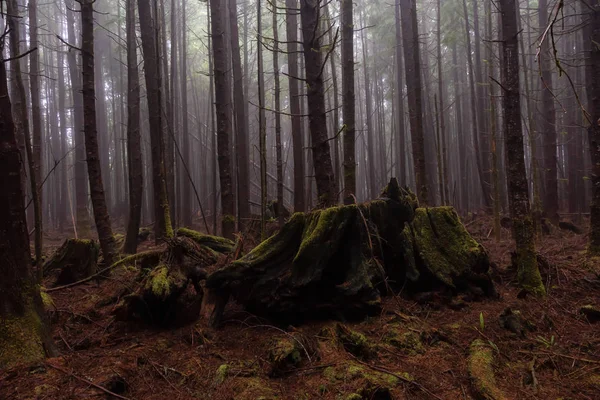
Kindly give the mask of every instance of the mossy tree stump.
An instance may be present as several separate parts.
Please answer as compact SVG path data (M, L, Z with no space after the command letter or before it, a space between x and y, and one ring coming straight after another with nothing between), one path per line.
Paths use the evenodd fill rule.
M164 326L172 324L183 323L197 318L203 296L203 290L200 284L207 276L207 268L215 264L222 255L233 251L234 243L226 239L202 234L188 229L179 229L177 237L167 240L167 249L156 257L153 252L150 257L144 257L137 285L133 291L126 296L116 308L114 312L118 320L141 320L150 324ZM195 290L195 294L187 293L187 288L191 282Z
M386 294L388 289L406 284L415 291L424 288L441 288L456 292L475 289L478 293L491 295L495 292L488 274L489 262L486 252L467 232L453 209L449 207L419 209L414 194L407 189L400 188L394 178L378 199L367 203L328 208L307 213L297 213L275 234L246 255L209 275L206 284L215 305L211 322L217 324L226 302L231 297L251 311L285 321L324 316L341 316L357 318L380 311L382 294Z
M63 285L75 282L86 278L96 273L99 254L99 244L93 240L81 239L67 239L59 249L57 249L50 259L43 265L44 275L56 273L56 277L54 285Z

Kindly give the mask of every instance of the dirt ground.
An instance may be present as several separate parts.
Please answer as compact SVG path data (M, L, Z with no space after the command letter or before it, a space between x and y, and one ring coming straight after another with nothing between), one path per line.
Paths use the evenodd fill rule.
M600 306L600 263L585 258L586 236L559 231L540 239L537 249L548 264L541 270L549 293L546 299L520 298L510 266L512 244L507 230L503 231L504 239L498 242L490 236L491 220L481 217L466 224L471 234L486 247L494 264L493 273L500 299L480 302L446 301L433 295L409 300L401 295L387 297L382 315L357 323L344 323L351 329L364 334L373 353L372 357L362 360L356 358L328 334L337 321L316 321L300 326L276 326L235 306L228 306L222 326L214 331L201 319L191 325L165 330L115 321L112 312L116 302L106 300L116 296L135 279L136 273L132 268L119 269L99 284L94 282L52 293L54 304L50 309L53 337L61 355L38 365L26 366L0 372L0 399L72 399L119 398L102 391L99 386L126 399L291 399L476 399L478 383L469 377L474 365L469 363L470 345L478 338L490 352L493 376L488 376L498 387L487 394L487 398L506 399L600 399L600 323L593 324L578 311L585 305ZM277 340L288 338L299 332L317 339L320 353L311 357L301 353L301 365L282 376L272 376L269 350ZM506 308L519 312L528 329L523 336L501 327L499 317ZM49 243L48 252L61 244L55 237Z

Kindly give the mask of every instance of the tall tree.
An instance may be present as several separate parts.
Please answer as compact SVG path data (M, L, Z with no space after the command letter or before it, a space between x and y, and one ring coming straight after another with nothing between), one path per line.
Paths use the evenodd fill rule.
M401 21L400 4L397 0L395 4L395 45L396 71L395 70L396 84L395 90L396 96L396 105L397 109L396 114L396 148L397 158L396 175L401 185L406 184L406 169L405 130L404 87L404 70L403 65L404 63L402 53L402 34Z
M291 127L294 167L294 211L299 212L305 211L306 207L304 198L305 194L305 174L304 149L302 131L302 120L300 108L301 98L298 83L299 74L298 41L298 0L286 0L286 23L287 45L287 53L289 77L288 76L289 88L289 96L291 119Z
M356 194L356 172L355 149L355 93L354 38L353 5L352 0L341 0L341 20L342 38L341 47L342 69L342 100L344 129L343 134L343 147L344 161L343 165L344 187L344 203L349 204L354 202L353 196Z
M188 110L188 97L187 84L188 80L187 67L187 55L188 51L187 42L187 28L186 1L183 0L181 10L182 18L180 52L181 63L180 78L180 91L182 102L182 115L183 157L188 169L191 167L191 158L190 135L188 123L189 119ZM183 216L182 220L184 224L190 226L193 222L191 203L191 182L187 177L183 177L183 173L179 173L182 178L182 212Z
M142 202L143 194L143 165L141 143L140 116L140 90L135 27L135 0L126 0L126 29L127 51L127 146L129 193L129 210L127 230L123 251L130 254L136 253L138 234L141 223Z
M502 87L504 91L503 103L504 115L504 134L506 146L506 160L508 167L507 176L509 200L509 206L513 223L513 235L516 245L516 262L518 270L518 281L523 289L535 295L545 295L545 290L538 267L535 246L535 232L529 202L529 192L526 174L522 127L519 80L519 73L518 24L517 20L518 0L499 0L502 22L502 48L503 52L502 67Z
M272 24L274 43L273 62L274 84L274 99L276 151L277 196L278 212L278 221L280 228L284 222L283 201L283 157L281 133L281 112L280 114L281 104L280 73L279 68L279 42L278 25L277 0L273 0Z
M73 107L71 122L74 134L75 156L75 193L76 215L76 234L81 238L91 238L91 224L90 217L87 206L89 199L89 186L87 176L85 146L85 142L83 130L83 105L81 83L81 76L77 62L77 56L75 51L67 51L67 58L69 69L69 75L71 82L71 96ZM78 42L76 38L75 30L76 24L74 16L74 2L71 0L66 0L67 27L68 39L71 45L77 46Z
M543 141L544 167L544 187L545 189L543 202L546 215L553 223L557 224L559 220L558 212L559 204L557 166L558 166L557 153L556 115L554 103L553 82L551 65L552 65L551 55L549 51L549 43L550 37L540 43L539 59L539 63L542 81L541 88L542 105L540 121L540 129L542 133ZM549 22L548 17L548 4L547 0L539 0L539 27L543 31Z
M39 173L38 168L35 163L38 158L34 155L34 151L30 134L26 92L22 77L21 70L20 51L19 47L20 41L20 26L17 0L7 0L7 6L8 20L12 61L11 66L14 74L13 81L14 114L17 119L17 132L24 137L25 146L29 170L28 178L30 183L31 199L34 208L35 240L36 268L37 277L41 282L42 274L42 212L40 194L41 192L38 187L38 179ZM37 137L38 145L41 138ZM40 160L41 160L41 154L37 154ZM38 147L38 153L42 150Z
M600 44L600 0L582 2L583 10L588 16L587 26L584 30L584 45L589 57L586 57L586 80L589 121L588 133L590 152L592 160L592 184L593 189L591 209L591 224L590 233L589 254L595 256L600 255Z
M2 194L0 198L0 257L0 276L0 347L0 369L9 368L21 363L32 363L42 360L46 354L53 355L54 351L49 332L45 323L43 307L38 285L35 284L32 270L29 239L23 201L25 189L22 184L21 178L22 158L17 143L8 90L5 62L0 64L0 190Z
M266 137L265 95L264 66L262 48L260 42L262 39L262 15L261 0L257 0L257 44L257 60L259 110L259 147L260 169L261 208L261 237L266 240L266 212L268 191L267 180L267 160Z
M105 197L99 153L97 131L95 83L94 58L94 11L93 6L94 0L81 0L81 11L82 43L81 47L82 65L82 88L84 112L84 129L86 153L91 198L96 226L105 264L112 265L118 256Z
M235 139L237 171L238 203L238 207L240 222L244 221L250 217L250 202L249 157L249 130L247 118L246 97L244 91L244 78L241 63L237 7L237 0L229 0L229 18L231 37L231 43L233 79L235 126ZM257 50L261 50L260 45Z
M420 202L425 206L429 201L427 173L426 169L422 101L421 72L420 60L419 39L417 20L417 13L415 0L399 0L401 11L401 16L406 79L409 109L413 159L415 173L417 193Z
M320 206L330 206L336 203L335 185L327 129L323 76L324 66L323 56L324 52L321 43L322 34L320 30L321 0L301 0L301 6L300 10L304 52L309 120L315 179ZM329 46L336 46L332 42Z
M158 55L159 44L154 28L156 20L152 18L150 0L138 0L138 8L146 85L149 118L152 164L154 207L155 227L154 232L157 243L163 238L173 236L166 181L165 158L162 118L163 110L161 104L161 85L160 62Z
M215 86L215 102L217 126L217 147L220 185L221 189L222 231L223 237L232 238L235 228L235 221L234 200L232 184L229 140L232 132L231 109L231 88L226 41L226 5L225 0L210 0L213 70Z
M446 114L444 111L444 96L443 73L442 43L441 36L441 10L442 2L441 0L437 0L437 51L438 73L438 96L439 106L437 114L439 116L440 144L441 149L438 149L441 160L441 166L438 166L441 173L441 180L440 184L441 190L440 196L442 200L442 204L450 204L448 196L448 167L446 151L446 127L445 120Z

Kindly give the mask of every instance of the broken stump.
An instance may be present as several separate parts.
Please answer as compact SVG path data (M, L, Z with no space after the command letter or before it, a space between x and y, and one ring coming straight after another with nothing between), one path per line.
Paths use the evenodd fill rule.
M87 278L96 273L99 253L99 244L93 240L81 239L67 239L60 248L57 249L49 260L43 265L44 276L55 274L56 276L54 286L65 285Z

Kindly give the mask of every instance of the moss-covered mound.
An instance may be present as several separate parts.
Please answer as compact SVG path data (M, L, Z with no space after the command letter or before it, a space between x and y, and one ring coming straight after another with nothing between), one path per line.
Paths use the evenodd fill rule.
M432 286L449 289L453 292L472 290L481 294L494 294L493 286L488 275L489 262L486 252L468 233L452 208L444 207L429 209L419 209L413 193L398 186L397 181L393 178L379 199L363 204L334 207L307 213L295 213L279 231L242 258L213 273L208 277L206 287L220 296L221 302L226 302L230 295L253 312L286 320L328 316L357 318L380 311L381 294L386 294L389 288L406 286L417 291ZM217 315L212 322L219 321Z
M319 357L319 345L317 340L313 337L308 336L298 332L290 333L283 337L274 338L271 343L269 350L268 359L270 363L270 375L275 377L284 375L289 372L298 367L304 362L309 362L313 361Z
M48 261L43 265L44 275L55 275L54 286L69 284L86 278L96 273L99 253L99 244L93 240L79 239L67 239L60 248L58 248Z

